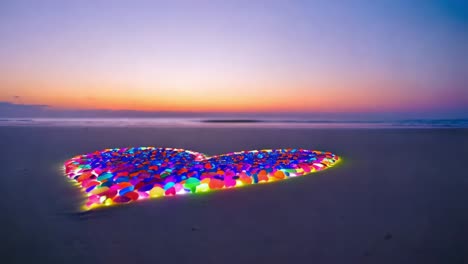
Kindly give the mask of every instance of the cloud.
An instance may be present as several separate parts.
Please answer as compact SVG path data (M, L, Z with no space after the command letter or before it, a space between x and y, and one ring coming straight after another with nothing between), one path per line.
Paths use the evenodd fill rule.
M173 112L155 111L155 112L131 110L115 110L93 109L86 110L68 109L63 109L51 107L47 105L28 104L24 104L0 101L0 117L5 118L22 118L26 117L35 118L49 118L47 117L62 118L72 117L81 118L92 118L97 117L112 118L116 117L125 118L130 118L134 117L139 118L162 117L187 117L202 116L204 114L187 112Z
M180 112L158 111L117 110L93 109L65 109L55 108L47 105L33 104L25 104L0 101L0 118L159 118L169 118L173 117L178 118L211 118L215 117L228 118L248 118L271 117L280 117L284 119L293 118L328 120L392 120L403 119L426 118L466 118L468 115L468 109L461 109L456 111L432 113L420 112L376 112L360 113L356 112L342 113L280 113L276 112L268 113L242 113L202 112Z
M19 104L8 102L4 102L0 101L0 116L3 117L21 117L34 116L41 115L41 113L47 112L49 108L50 107L46 105L24 104Z

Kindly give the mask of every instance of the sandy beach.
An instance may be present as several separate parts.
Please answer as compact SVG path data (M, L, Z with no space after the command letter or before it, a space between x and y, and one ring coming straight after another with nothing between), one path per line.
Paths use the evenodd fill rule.
M468 263L468 215L466 204L468 197L466 165L468 161L468 129L302 129L230 128L150 128L18 127L0 127L1 197L1 256L5 263L426 263ZM106 148L127 146L152 146L184 148L212 155L235 151L268 148L300 148L330 151L341 156L343 161L334 168L318 173L285 181L199 195L191 195L152 200L87 212L79 211L84 196L63 174L62 165L64 161L76 155Z

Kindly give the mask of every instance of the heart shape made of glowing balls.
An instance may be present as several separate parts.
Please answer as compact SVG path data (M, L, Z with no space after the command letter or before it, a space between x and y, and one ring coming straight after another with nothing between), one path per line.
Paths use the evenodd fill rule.
M210 157L200 153L181 149L148 147L122 148L107 149L77 156L65 162L65 174L80 185L88 197L84 209L91 209L99 206L125 203L148 198L202 192L213 190L238 187L246 185L281 180L308 174L331 167L339 161L339 157L329 152L299 149L278 149L245 151L219 155Z

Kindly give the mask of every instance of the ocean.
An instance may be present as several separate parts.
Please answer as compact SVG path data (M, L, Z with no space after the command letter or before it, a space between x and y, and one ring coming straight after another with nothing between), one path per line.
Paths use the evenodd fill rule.
M241 119L235 118L231 119L225 118L0 118L0 126L39 126L104 127L191 127L199 128L203 127L210 128L236 127L283 128L390 128L468 128L468 118L454 119L416 119L382 120L348 120L326 119L308 119L300 118L296 119L274 118L269 118Z

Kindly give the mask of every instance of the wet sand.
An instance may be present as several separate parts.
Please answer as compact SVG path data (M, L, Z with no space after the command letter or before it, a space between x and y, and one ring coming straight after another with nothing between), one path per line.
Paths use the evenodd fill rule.
M1 244L0 251L4 263L426 263L468 263L468 180L466 167L468 163L468 129L327 129L164 128L0 127L1 198L0 203ZM110 147L143 146L147 145L190 149L210 155L234 151L267 148L303 148L330 151L343 157L343 162L331 169L318 173L285 181L199 195L191 195L152 200L83 213L78 210L83 198L78 188L72 185L62 173L61 166L65 160L75 155Z

